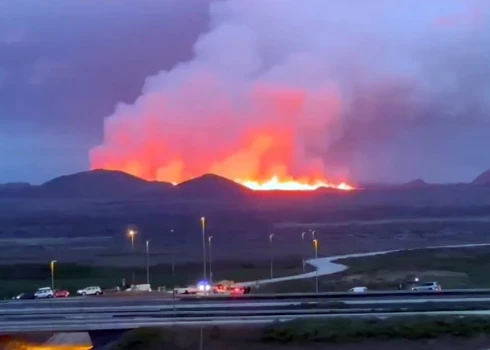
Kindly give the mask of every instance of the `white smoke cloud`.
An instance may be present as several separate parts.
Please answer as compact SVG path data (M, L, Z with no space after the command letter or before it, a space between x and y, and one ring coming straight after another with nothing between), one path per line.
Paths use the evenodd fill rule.
M194 47L195 55L193 59L147 79L142 94L133 105L119 106L113 115L106 119L104 143L91 151L92 166L121 169L147 178L176 181L213 171L232 178L265 177L277 172L295 176L319 175L341 179L349 175L355 178L369 178L378 174L380 159L386 160L386 147L392 147L397 136L410 130L415 138L420 126L446 116L466 117L470 113L487 118L489 109L484 99L490 80L479 77L471 79L479 88L478 92L468 90L466 74L489 73L482 65L490 56L485 45L489 4L444 0L403 2L384 0L374 2L309 0L227 0L213 3L210 8L211 18L210 30L199 38ZM252 135L264 136L254 142Z

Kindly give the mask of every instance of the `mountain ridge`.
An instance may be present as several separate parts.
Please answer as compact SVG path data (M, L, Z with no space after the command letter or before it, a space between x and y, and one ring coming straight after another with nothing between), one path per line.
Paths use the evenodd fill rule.
M95 169L56 177L39 185L32 185L28 183L18 182L0 184L0 194L9 195L59 197L98 197L123 197L143 195L154 195L177 196L188 198L198 197L225 198L234 198L238 196L246 196L265 191L255 191L232 180L215 174L205 174L175 185L168 182L154 181L149 181L121 171L113 170ZM414 188L420 189L452 185L457 186L483 186L490 185L490 170L487 170L476 177L472 182L456 184L431 184L419 178L406 183L396 184L385 184L381 183L360 185L359 190L392 189L399 189L404 190ZM321 188L310 192L318 195L336 193L341 190L326 188ZM307 192L311 191L282 191L277 190L268 192L281 192L286 193Z

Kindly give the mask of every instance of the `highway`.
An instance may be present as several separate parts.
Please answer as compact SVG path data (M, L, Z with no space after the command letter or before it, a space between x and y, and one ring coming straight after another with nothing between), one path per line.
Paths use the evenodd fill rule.
M362 317L389 317L415 315L490 315L490 292L485 296L472 296L437 293L410 293L408 297L399 292L394 292L390 295L382 296L344 294L344 298L283 299L275 300L271 299L259 300L240 298L233 300L173 300L153 298L123 297L119 298L101 297L70 298L64 299L17 301L4 301L0 303L0 333L5 334L29 332L72 332L127 329L145 326L194 325L222 325L271 322L291 320L301 318Z
M440 292L418 292L396 291L358 293L317 293L277 294L261 294L230 297L232 298L211 296L207 297L186 297L173 299L169 297L149 296L135 296L129 295L110 297L99 296L95 297L81 297L35 300L12 300L0 301L0 314L6 310L19 309L26 311L36 309L65 309L69 308L100 309L133 307L137 308L158 307L166 307L193 308L205 307L212 304L223 308L245 306L255 304L262 306L267 304L274 305L289 305L293 303L324 302L336 302L361 303L369 304L378 303L425 302L438 302L445 300L456 302L470 301L481 302L490 301L490 290L486 289L479 290L448 290Z
M217 325L226 326L230 325L263 324L289 321L297 319L313 319L318 318L327 319L343 317L356 318L362 317L379 318L383 318L405 316L446 316L450 315L457 316L465 316L490 315L490 311L451 311L449 312L409 312L401 313L383 312L340 314L312 314L308 313L261 316L250 316L240 317L236 316L186 317L162 318L148 317L132 317L122 318L102 317L98 315L92 318L82 314L76 319L68 319L64 318L56 319L52 319L47 322L35 319L18 321L6 320L0 320L0 332L3 334L13 334L31 332L85 332L109 330L124 330L143 327L194 326L204 326Z

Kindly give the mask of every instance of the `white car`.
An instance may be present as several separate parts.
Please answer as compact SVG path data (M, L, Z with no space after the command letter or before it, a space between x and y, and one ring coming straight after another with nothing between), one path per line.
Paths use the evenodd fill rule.
M77 293L78 294L83 296L90 295L101 295L102 293L102 291L100 287L96 286L91 286L83 289L78 290Z
M413 291L441 291L442 289L440 285L436 282L426 282L428 283L423 283L415 286L410 289Z
M202 294L206 295L213 292L211 285L206 281L201 281L195 286L189 286L186 288L174 288L174 293L177 294Z
M54 297L54 293L52 289L49 287L42 287L44 288L40 288L34 293L34 297L37 299L49 298L53 298Z
M350 289L348 292L353 292L358 293L367 292L368 290L368 288L363 286L359 286L361 287L355 287Z

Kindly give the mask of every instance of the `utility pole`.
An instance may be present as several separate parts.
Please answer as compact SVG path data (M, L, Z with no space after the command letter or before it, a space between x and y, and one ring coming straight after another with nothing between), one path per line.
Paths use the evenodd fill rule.
M315 283L316 281L315 285L316 293L320 292L319 291L319 284L318 273L318 269L316 266L315 275ZM318 245L319 243L317 239L314 239L313 242L315 254L315 260L319 259L318 258Z
M301 249L302 263L303 273L305 273L305 254L304 244L305 240L305 236L306 232L302 232L301 235L302 242L301 243Z
M205 217L201 217L202 238L203 254L203 277L204 281L207 281L206 264L206 233L205 229L206 227L206 221Z
M213 280L212 263L212 240L213 236L209 236L208 238L209 252L208 258L209 262L209 270L210 282L211 284Z
M273 240L274 235L273 233L269 235L270 251L270 279L273 279L273 262L274 264Z
M55 265L57 262L56 260L52 260L50 264L51 276L51 288L54 292L55 283L54 282L54 273Z
M148 239L146 242L146 268L147 280L147 284L150 284L150 260L149 249L149 245L150 241Z
M135 284L135 270L134 266L135 262L134 260L135 252L134 238L136 234L136 231L134 230L129 230L129 232L128 233L131 241L132 259L133 260L131 264L132 266L132 286L136 285Z
M171 264L172 276L175 276L175 260L174 262L175 257L174 255L175 253L172 249L171 254ZM174 231L172 228L170 231L171 235L171 239L173 239L173 235Z

